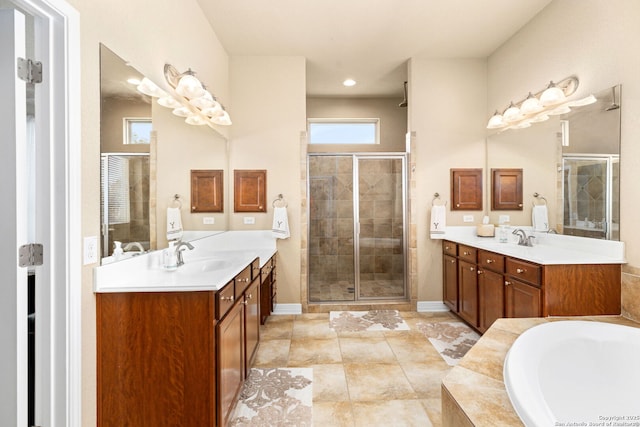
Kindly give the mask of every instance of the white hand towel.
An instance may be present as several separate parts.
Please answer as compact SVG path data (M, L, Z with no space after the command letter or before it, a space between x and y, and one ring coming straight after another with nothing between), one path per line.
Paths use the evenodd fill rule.
M431 238L442 238L442 236L438 236L445 233L446 223L446 205L433 205L431 211L430 228Z
M289 228L287 211L285 207L275 207L274 210L273 222L272 231L275 238L285 239L290 237L290 232Z
M181 217L180 209L176 208L169 207L167 210L167 241L176 240L180 240L183 235L183 231Z
M546 205L537 205L533 206L532 213L532 223L534 231L548 231L549 229L548 210Z

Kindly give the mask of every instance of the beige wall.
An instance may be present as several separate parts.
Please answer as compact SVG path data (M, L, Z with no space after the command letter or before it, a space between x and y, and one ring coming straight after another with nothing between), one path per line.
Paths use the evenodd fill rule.
M394 98L345 98L316 97L307 99L307 118L380 118L380 144L375 146L345 145L339 147L340 151L362 152L366 151L405 152L405 137L407 130L407 108L402 108L398 106L401 100ZM327 145L309 146L309 152L336 152L336 146Z
M448 202L447 225L463 225L462 218L464 214L472 214L477 222L484 216L482 211L450 211L450 168L485 168L486 61L471 59L431 60L413 58L409 64L409 111L410 131L415 133L415 151L411 156L416 165L415 177L416 183L416 205L417 273L418 301L442 301L442 261L440 240L431 240L429 236L429 214L434 193L440 193L441 199Z
M301 57L267 57L241 56L231 58L230 68L233 117L234 123L231 130L231 141L229 151L229 173L232 180L234 169L267 169L267 213L230 213L230 229L236 230L259 229L271 229L273 216L272 202L279 194L283 194L288 203L288 212L291 234L289 239L277 241L278 257L278 303L300 303L300 272L301 230L300 226L301 208L300 167L300 136L306 125L305 96L306 89L305 74L305 59ZM255 225L244 225L243 217L255 217ZM229 198L233 199L233 191L229 191Z
M166 61L181 69L190 67L199 72L199 76L211 86L225 103L228 99L228 57L200 10L195 0L183 0L179 5L172 1L160 0L151 5L147 2L116 0L101 2L82 0L68 0L80 13L81 47L82 137L82 236L99 236L99 185L100 115L99 42L104 44L158 84L163 81L163 67ZM96 347L95 324L95 298L93 293L92 269L95 265L84 266L82 273L82 426L96 425ZM160 134L158 144L164 144Z
M640 57L637 53L637 46L640 41L640 2L633 0L556 0L543 10L531 22L488 58L488 104L485 116L487 120L495 108L505 105L512 99L520 99L529 91L542 89L549 80L558 80L574 74L581 80L576 97L580 97L622 83L621 136L621 240L625 242L628 265L623 268L623 311L640 320L640 243L635 239L640 233L640 223L637 219L640 203L636 182L640 182L640 144L636 144L640 131L640 80L637 75L640 68Z

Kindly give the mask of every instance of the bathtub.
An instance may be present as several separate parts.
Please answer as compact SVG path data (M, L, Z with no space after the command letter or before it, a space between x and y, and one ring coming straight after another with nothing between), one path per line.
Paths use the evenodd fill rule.
M518 337L508 352L504 364L504 381L509 398L516 412L527 427L536 426L640 426L640 328L591 321L553 321L530 328Z

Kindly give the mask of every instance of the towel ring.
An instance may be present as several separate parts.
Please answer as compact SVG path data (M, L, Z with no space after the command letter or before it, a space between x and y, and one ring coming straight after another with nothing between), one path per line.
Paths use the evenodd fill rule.
M180 200L180 196L179 194L175 194L172 201L172 207L176 207L179 209L183 208L182 207L182 203Z
M288 204L286 200L284 199L283 194L278 194L278 196L272 203L272 207L288 207ZM277 206L278 203L282 204L279 206Z
M440 201L440 205L442 205L446 206L447 202L446 201L442 202L440 199L440 197L439 193L436 192L432 201L432 206L436 206L438 201L439 203Z
M543 196L536 192L533 195L534 198L538 200L536 201L543 201L542 205L546 205L547 204L547 200ZM532 206L536 206L536 204L535 199L532 204L534 205Z

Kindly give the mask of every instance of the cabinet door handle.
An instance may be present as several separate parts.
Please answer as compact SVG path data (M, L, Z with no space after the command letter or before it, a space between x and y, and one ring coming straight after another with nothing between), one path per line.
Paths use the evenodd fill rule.
M464 250L463 255L467 256L471 254L470 253L466 251L465 252Z
M252 294L249 294L246 296L247 300L251 300L253 298Z
M506 281L504 282L505 286L507 286L511 284L511 282L510 281Z
M449 250L451 248L449 246L445 246L445 250Z
M486 263L489 264L496 262L494 261L496 260L488 259L487 258Z
M450 260L450 263L455 263L455 260Z
M220 299L222 300L220 301L226 301L233 302L234 300L234 296L224 297L223 295Z
M484 273L484 271L479 269L478 268L477 273L478 275Z
M474 271L474 267L469 267L470 272L471 271Z
M518 274L525 273L526 271L526 269L523 269L517 268L516 271Z
M237 281L241 283L244 282L249 282L250 279L248 278L240 278L242 279L237 279Z

